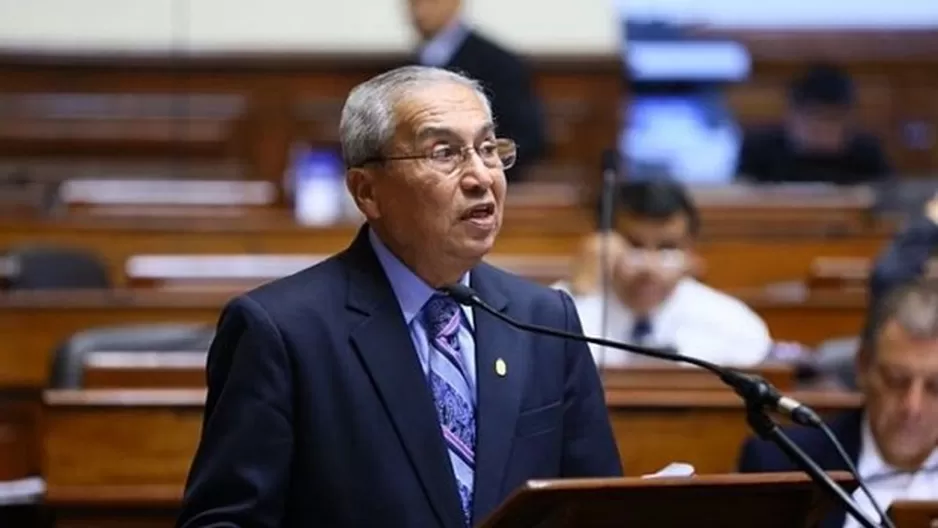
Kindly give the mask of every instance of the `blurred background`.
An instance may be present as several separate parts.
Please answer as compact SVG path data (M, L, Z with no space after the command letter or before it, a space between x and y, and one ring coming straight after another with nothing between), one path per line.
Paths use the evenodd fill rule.
M760 372L824 413L862 405L853 379L853 361L871 305L894 285L931 273L938 226L938 6L933 0L788 2L777 0L510 0L265 0L5 0L0 2L0 497L1 526L170 526L201 425L205 355L223 302L246 289L304 268L348 246L362 219L347 196L337 133L343 99L355 84L399 64L420 63L459 69L481 80L492 95L501 133L519 142L519 164L508 172L510 187L504 227L489 261L543 284L565 289L576 299L585 331L617 339L678 344L681 352ZM688 460L701 472L730 472L747 425L733 395L696 371L611 357L595 349L621 449L631 475L652 471L674 460Z

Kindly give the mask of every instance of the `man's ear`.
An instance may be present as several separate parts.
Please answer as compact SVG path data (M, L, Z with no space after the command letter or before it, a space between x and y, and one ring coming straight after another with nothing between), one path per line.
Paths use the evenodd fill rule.
M376 197L376 191L374 183L374 175L371 170L363 168L349 168L346 173L346 187L356 204L358 208L368 220L372 220L380 218L381 214Z

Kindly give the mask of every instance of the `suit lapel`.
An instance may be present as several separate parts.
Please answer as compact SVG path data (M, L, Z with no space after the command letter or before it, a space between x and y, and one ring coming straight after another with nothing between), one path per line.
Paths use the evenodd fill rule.
M478 405L476 460L474 502L474 519L478 520L498 506L504 474L512 446L517 418L528 371L528 358L521 344L521 331L513 328L481 309L474 309ZM482 264L472 271L471 286L478 293L480 298L500 312L507 313L508 299L498 287L498 279L487 265ZM496 367L497 363L505 368Z
M397 300L371 247L364 227L344 257L349 266L349 286L348 307L356 324L352 328L350 338L382 401L413 467L442 526L455 527L464 525L455 481L440 430L432 397Z
M861 446L861 437L862 411L853 411L839 417L830 424L832 431L841 443L855 467L858 463ZM842 459L834 446L826 437L821 437L825 444L822 459L818 461L819 465L827 471L849 471L847 465ZM841 528L846 520L846 511L841 505L834 505L830 513L821 524L821 528Z

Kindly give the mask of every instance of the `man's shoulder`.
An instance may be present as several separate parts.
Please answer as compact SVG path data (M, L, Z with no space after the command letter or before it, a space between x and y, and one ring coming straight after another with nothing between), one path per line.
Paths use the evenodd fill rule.
M232 300L231 304L249 308L255 311L260 310L275 323L287 318L295 318L297 313L324 313L334 311L335 303L344 294L347 274L342 262L342 254L330 257L318 263L297 272L269 282L243 293Z
M562 298L569 295L562 290L541 284L491 264L483 262L473 270L474 278L485 282L487 286L500 292L511 299L512 303L518 303L524 305L556 305L559 309L563 307Z
M685 297L689 301L685 305L711 314L724 313L728 311L755 315L754 311L740 299L692 278L687 278L679 285L681 297Z
M510 65L516 67L523 67L524 63L519 56L492 37L475 29L470 29L463 44L465 48L476 54L485 56L489 60L493 61L499 66L505 66Z

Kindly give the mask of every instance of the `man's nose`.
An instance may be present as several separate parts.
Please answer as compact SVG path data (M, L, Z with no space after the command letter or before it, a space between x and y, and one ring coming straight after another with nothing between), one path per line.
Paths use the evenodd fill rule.
M485 165L482 159L474 149L469 149L465 155L464 170L461 182L465 190L477 192L481 191L485 192L493 186L495 180L491 169Z
M914 381L906 392L902 401L903 409L909 416L917 416L922 412L925 398L925 393L923 383L919 381Z

